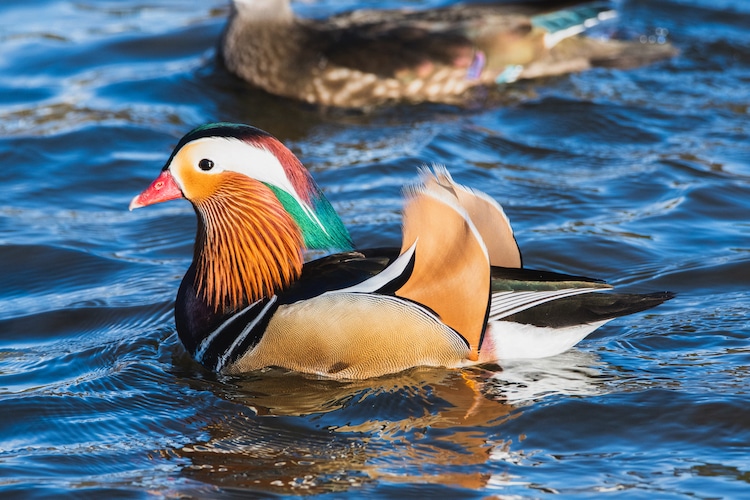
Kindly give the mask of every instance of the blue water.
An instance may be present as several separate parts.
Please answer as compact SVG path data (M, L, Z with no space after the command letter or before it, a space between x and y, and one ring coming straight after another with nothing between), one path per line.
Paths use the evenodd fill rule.
M0 497L5 498L271 497L315 493L323 496L517 498L565 497L746 498L750 493L750 44L750 4L744 0L624 0L617 30L635 36L665 27L681 55L653 66L625 71L606 69L515 85L478 110L436 105L398 106L370 113L320 111L252 90L226 73L215 60L215 47L228 10L224 0L34 1L4 0L0 5L0 153L4 161L0 207ZM197 124L218 120L247 122L269 131L288 144L311 170L361 246L395 245L400 235L401 186L414 181L421 163L446 163L457 181L484 189L503 204L514 225L526 266L604 278L624 291L673 290L678 298L653 310L613 321L569 352L546 360L506 364L500 372L419 369L370 382L330 382L277 372L223 378L203 370L186 355L174 331L172 308L178 284L191 259L195 222L191 206L179 201L128 213L128 201L154 178L180 136ZM361 5L396 6L399 2L318 1L293 4L300 15L319 16ZM409 5L428 6L446 2L414 0Z

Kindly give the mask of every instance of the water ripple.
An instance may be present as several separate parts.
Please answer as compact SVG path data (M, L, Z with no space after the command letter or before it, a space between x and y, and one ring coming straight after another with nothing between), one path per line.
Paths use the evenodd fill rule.
M0 7L0 150L6 159L0 215L0 489L2 497L272 497L310 494L406 497L528 498L556 494L597 498L614 493L633 497L742 498L749 486L747 381L750 364L748 315L750 168L750 45L746 36L750 12L744 0L667 0L617 3L623 14L610 30L636 36L659 26L680 49L680 56L647 67L624 70L606 68L504 87L473 106L396 106L367 113L314 109L252 89L230 76L216 61L216 45L229 6L222 0L186 6L178 0L122 2L5 0ZM481 188L502 203L513 224L527 266L605 278L624 291L673 290L678 297L656 309L611 321L568 353L550 359L454 371L417 369L367 382L332 382L274 370L237 377L216 376L189 359L174 330L172 301L193 252L196 218L188 202L176 202L128 213L128 201L154 178L181 135L195 124L221 120L252 123L280 137L307 164L361 246L398 245L403 185L414 182L421 164L447 164L457 181ZM355 6L396 7L396 1L292 2L297 11L317 17ZM445 4L435 0L415 0L415 7Z

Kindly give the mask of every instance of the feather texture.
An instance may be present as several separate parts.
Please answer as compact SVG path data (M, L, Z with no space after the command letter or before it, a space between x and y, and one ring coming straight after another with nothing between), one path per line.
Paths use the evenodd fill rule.
M428 188L435 189L439 187L445 190L453 196L472 222L486 248L491 266L500 266L510 268L522 267L522 258L509 220L502 208L497 202L481 191L477 191L454 182L449 172L444 166L436 165L432 175L428 170L422 169L422 180Z
M416 245L414 268L409 278L396 294L428 307L435 312L442 321L463 336L469 344L472 358L476 359L485 325L489 301L490 281L490 264L486 248L479 233L453 191L444 189L439 185L437 177L424 171L423 175L424 185L408 190L403 216L402 254L412 245Z
M195 255L198 292L204 296L208 304L215 310L232 311L271 295L288 285L300 275L303 263L302 250L303 239L298 227L270 189L266 186L239 174L229 173L212 196L195 205L199 218Z
M642 295L599 293L610 286L596 279L524 269L510 223L499 204L484 194L456 183L444 167L421 171L421 184L406 190L401 248L346 251L304 264L304 248L351 247L347 230L300 161L274 138L254 128L228 124L216 124L197 128L182 139L159 176L130 203L132 209L185 196L194 206L199 221L193 261L180 286L175 307L175 321L181 341L195 358L211 370L234 373L274 366L336 378L369 378L421 365L455 368L514 357L541 357L564 351L611 318L651 308L673 297L668 293Z

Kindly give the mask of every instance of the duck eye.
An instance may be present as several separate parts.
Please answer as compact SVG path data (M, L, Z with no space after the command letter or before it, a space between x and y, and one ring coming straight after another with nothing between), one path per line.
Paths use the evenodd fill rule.
M212 160L208 159L201 159L198 164L199 168L204 171L208 171L212 169L214 167L214 163Z

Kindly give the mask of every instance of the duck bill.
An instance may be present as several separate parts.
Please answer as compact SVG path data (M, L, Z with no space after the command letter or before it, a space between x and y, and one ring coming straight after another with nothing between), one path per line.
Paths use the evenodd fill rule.
M157 178L141 193L133 198L129 206L129 210L171 200L184 197L181 191L170 172L164 169Z

